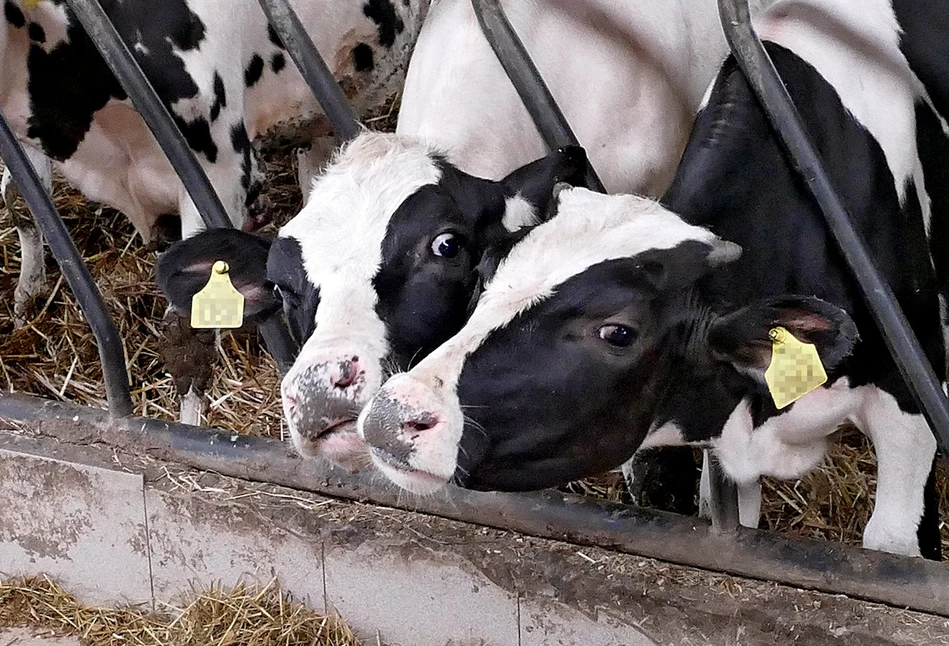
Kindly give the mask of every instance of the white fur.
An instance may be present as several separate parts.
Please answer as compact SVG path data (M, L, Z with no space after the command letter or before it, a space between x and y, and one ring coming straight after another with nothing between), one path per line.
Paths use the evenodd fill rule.
M502 223L505 229L512 232L526 226L532 226L538 224L540 220L535 208L524 198L518 194L505 200L505 212L502 219Z
M211 127L218 148L219 160L212 165L202 154L197 156L235 224L242 222L245 210L240 185L241 161L231 148L230 127L243 120L251 139L281 123L320 114L321 110L289 58L285 67L278 75L271 72L269 57L276 49L268 40L265 16L256 3L235 3L230 0L188 0L189 7L204 21L206 38L197 50L177 53L201 90L199 97L173 105L173 110L189 119L200 114L207 115L214 100L211 84L214 72L218 71L226 85L227 105ZM198 214L166 158L142 120L127 102L110 101L93 119L93 123L76 153L56 166L66 180L90 198L123 211L147 241L156 218L163 213L182 213L185 235L204 228ZM368 78L359 78L355 109L361 113L395 91L430 0L414 0L408 8L400 1L392 3L406 27L390 51L377 46L377 24L364 15L360 2L313 1L293 3L304 27L322 53L336 78L355 77L350 51L358 41L373 46L375 67ZM0 39L0 106L18 136L25 140L29 113L26 60L29 47L25 29L16 29L4 22L5 39ZM66 39L65 6L43 1L30 10L23 7L22 0L14 0L30 21L39 23L45 30L47 51ZM247 90L242 73L254 52L261 52L265 59L265 73L255 86Z
M423 186L438 183L442 172L432 159L432 149L423 143L395 135L364 132L344 148L330 166L314 180L307 204L302 211L281 229L280 236L294 238L300 243L307 279L320 289L320 305L317 311L315 332L306 342L293 366L283 381L284 393L295 394L300 376L311 366L337 362L356 355L365 373L366 389L371 395L382 382L382 361L389 351L385 326L375 310L378 298L372 282L382 262L382 245L391 216L406 198Z

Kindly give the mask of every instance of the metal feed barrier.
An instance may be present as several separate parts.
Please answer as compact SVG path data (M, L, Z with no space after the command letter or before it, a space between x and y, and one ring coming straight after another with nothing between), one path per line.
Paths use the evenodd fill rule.
M102 362L110 412L21 395L0 393L0 417L35 424L64 441L91 441L100 441L234 477L268 482L327 495L419 511L553 539L591 544L676 563L870 600L949 616L949 569L941 564L738 527L734 493L719 472L714 526L702 520L546 492L531 495L482 493L449 487L445 496L408 502L394 491L373 486L368 476L348 474L322 464L289 457L282 442L131 416L131 403L122 345L104 303L56 211L4 117L0 113L0 151L95 334ZM816 197L900 368L943 448L949 447L949 403L886 283L881 280L815 153L784 87L750 22L747 0L719 0L725 32L736 57L771 119L791 159ZM224 209L186 142L97 0L67 0L165 151L208 226L231 226ZM496 0L472 0L481 25L551 148L577 141ZM258 0L340 137L347 139L357 134L360 126L322 59L286 0ZM283 370L293 361L294 346L281 320L261 329L269 348ZM25 439L0 435L0 448L16 449ZM591 185L603 187L591 171Z

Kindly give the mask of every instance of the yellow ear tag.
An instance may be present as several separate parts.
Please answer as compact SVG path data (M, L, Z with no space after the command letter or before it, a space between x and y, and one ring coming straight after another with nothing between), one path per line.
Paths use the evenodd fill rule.
M39 3L42 0L24 0L23 4L26 9L32 9L36 7Z
M799 340L783 327L777 327L768 332L772 342L772 357L771 362L765 374L765 378L776 407L782 409L827 382L827 375L815 346Z
M229 268L225 261L216 261L213 266L210 278L206 285L193 297L192 303L191 324L192 328L238 328L242 326L244 305L244 296L234 287L228 274Z

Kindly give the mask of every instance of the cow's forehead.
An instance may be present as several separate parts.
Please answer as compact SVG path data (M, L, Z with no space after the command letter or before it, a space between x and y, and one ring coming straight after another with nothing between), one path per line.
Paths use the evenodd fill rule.
M609 260L632 257L649 250L670 249L689 239L712 244L716 237L709 230L688 224L653 200L631 195L607 196L584 189L570 189L560 192L557 216L534 229L514 247L501 264L483 293L479 308L494 317L504 316L509 319L533 303L550 295L556 287L594 265Z
M632 257L650 250L670 249L690 239L712 245L717 239L709 230L689 224L654 201L636 196L607 196L583 189L571 189L560 192L557 217L536 227L513 248L485 289L470 319L461 331L413 369L413 373L445 371L443 381L450 381L459 374L465 356L475 350L490 333L505 326L519 314L554 293L556 287L593 266L609 260Z
M377 273L382 259L382 247L390 220L401 204L422 186L439 183L442 173L436 152L430 147L415 139L389 134L364 132L341 150L324 172L314 180L309 199L303 210L282 228L279 235L296 239L300 245L304 267L309 279L318 286L330 276L344 277L348 281L370 282Z

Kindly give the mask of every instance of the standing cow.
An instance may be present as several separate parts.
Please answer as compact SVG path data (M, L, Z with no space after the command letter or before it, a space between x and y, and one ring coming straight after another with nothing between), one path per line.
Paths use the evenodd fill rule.
M461 327L477 278L475 270L485 249L500 237L501 229L513 230L544 218L552 181L578 179L576 152L565 151L517 170L545 153L543 142L480 30L468 0L441 0L429 12L409 68L396 136L365 133L341 152L336 163L315 180L305 209L284 228L268 251L263 243L243 244L238 233L208 232L173 248L159 266L159 283L177 309L188 311L192 294L206 281L209 264L219 257L228 261L257 318L273 315L282 306L304 348L282 384L283 405L293 441L303 455L319 455L347 465L369 461L355 433L355 417L390 372L409 367ZM727 52L714 0L686 3L626 2L505 0L504 8L609 189L660 195L670 182L704 91Z
M33 163L48 176L48 158L67 181L91 199L119 209L131 220L144 242L161 244L203 230L202 220L167 159L64 0L4 0L5 29L0 29L0 107L18 136L32 148ZM313 117L321 111L255 0L103 0L102 4L198 158L235 226L253 227L264 213L247 218L263 184L253 140L281 123ZM397 91L428 5L428 0L301 0L293 3L307 31L327 57L332 74L343 83L360 112ZM16 293L16 312L22 314L28 301L41 291L45 280L41 238L29 218L16 220L23 252L23 267Z
M500 262L464 329L407 373L392 377L362 413L358 430L370 446L374 463L394 482L415 492L431 492L452 478L471 488L513 490L540 488L598 472L621 463L640 447L685 444L710 448L744 494L743 524L757 525L758 477L798 478L816 466L824 456L828 437L847 420L871 437L878 457L878 487L873 515L863 534L866 548L939 558L938 516L932 469L937 443L896 368L816 204L784 156L765 115L732 57L723 66L699 115L674 182L660 204L635 196L600 196L581 189L563 190L557 201L557 216L527 233ZM946 225L948 142L946 130L899 49L900 30L889 2L810 1L777 3L756 25L852 218L940 377L945 374L939 283L931 258L946 260L936 232ZM828 383L778 411L764 380L779 327L816 348L829 376Z

